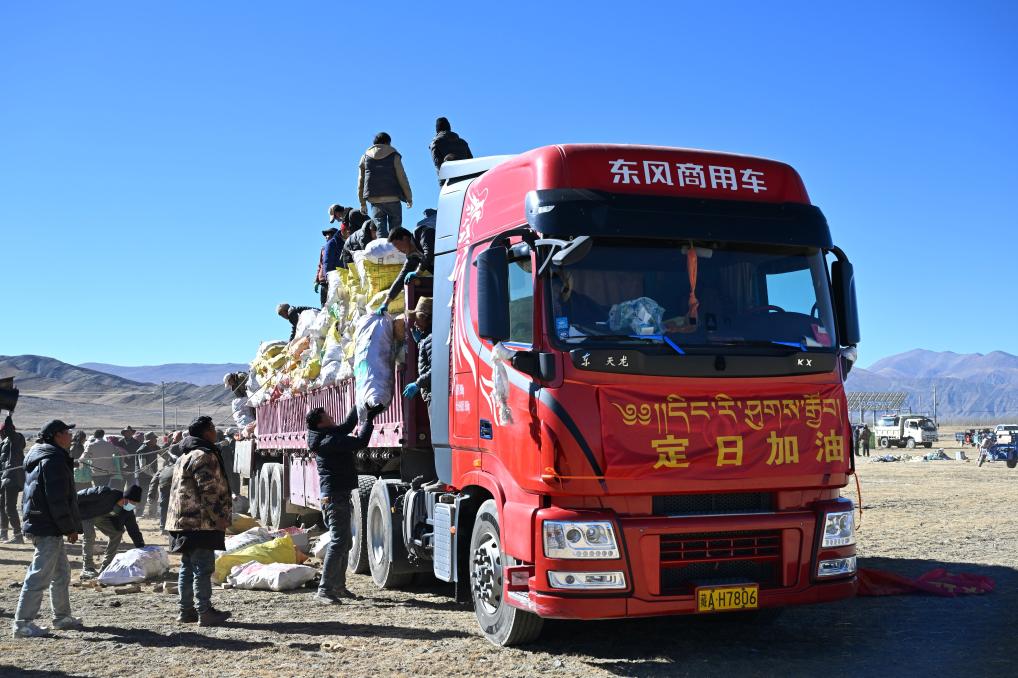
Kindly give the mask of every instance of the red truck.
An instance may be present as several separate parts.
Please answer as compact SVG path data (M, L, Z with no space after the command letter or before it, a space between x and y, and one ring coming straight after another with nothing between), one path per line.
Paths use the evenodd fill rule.
M538 637L544 618L593 619L756 610L847 598L857 589L853 504L839 495L854 470L844 380L855 359L859 331L852 264L833 242L823 213L811 204L801 179L789 165L759 158L687 149L615 145L560 145L511 156L451 162L441 168L434 278L407 290L409 307L421 293L434 295L431 408L398 397L403 385L417 377L413 348L397 374L397 397L357 461L362 485L354 494L352 571L369 573L382 588L403 585L418 571L455 584L457 598L472 602L483 634L497 645L523 644ZM237 450L237 470L249 480L257 512L277 526L318 508L316 466L305 445L304 412L319 404L342 416L353 397L350 383L260 406L257 443Z

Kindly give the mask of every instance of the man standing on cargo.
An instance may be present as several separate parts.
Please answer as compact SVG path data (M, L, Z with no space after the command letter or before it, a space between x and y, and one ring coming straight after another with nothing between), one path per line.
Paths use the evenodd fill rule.
M320 306L324 308L328 295L328 272L335 270L343 265L341 261L341 255L344 241L340 234L340 229L332 226L322 231L322 235L327 239L321 250L314 289L320 294Z
M54 419L43 427L39 441L28 453L25 464L26 484L23 499L23 530L35 546L33 559L28 569L14 616L12 633L16 637L38 637L48 635L47 629L34 623L41 605L43 593L49 588L54 628L61 630L81 629L82 621L71 615L69 592L71 570L64 546L64 537L70 544L75 544L82 529L73 474L73 461L68 452L71 442L71 430L75 427Z
M447 118L440 117L436 119L436 134L429 147L435 167L437 172L450 155L457 160L469 159L473 157L472 153L467 142L451 130L451 126Z
M232 522L232 498L221 454L216 446L217 432L211 416L199 416L188 428L188 436L182 444L183 455L174 466L166 526L170 533L170 552L182 554L178 581L180 613L177 621L183 623L197 623L201 626L220 626L231 616L230 612L217 610L211 605L212 577L215 567L215 550L225 550L225 532Z
M325 604L340 604L343 598L358 599L346 586L346 572L351 544L351 492L359 486L354 460L354 454L368 446L373 430L373 420L380 408L374 412L369 412L367 420L356 435L352 434L358 422L357 407L352 407L343 424L337 426L334 420L324 408L317 407L306 414L308 448L315 453L319 475L322 512L330 537L323 566L320 586L314 597L314 601Z
M402 225L402 210L400 202L405 202L409 210L412 206L412 193L401 160L401 156L391 145L391 136L385 132L381 132L375 136L373 145L366 150L359 163L357 194L360 200L361 211L367 215L367 203L371 203L372 211L371 215L377 225L380 237L387 237L390 232Z
M386 312L389 304L403 292L405 284L425 272L433 274L435 241L435 210L429 208L425 213L425 219L421 221L413 234L401 227L392 231L387 240L406 256L406 260L399 274L391 286L386 300L376 311L380 315Z

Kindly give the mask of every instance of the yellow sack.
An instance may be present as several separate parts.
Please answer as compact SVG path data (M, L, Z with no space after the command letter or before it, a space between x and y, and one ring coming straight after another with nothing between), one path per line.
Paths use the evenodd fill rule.
M247 515L234 513L233 520L228 532L235 534L239 534L257 526L260 524L253 518Z
M368 298L372 297L380 291L389 289L398 276L403 266L399 264L378 264L365 260L361 262L364 273L364 285Z
M301 376L305 381L314 379L318 377L320 373L321 366L319 358L312 358L307 364L302 371Z
M215 570L213 578L218 584L225 581L233 567L253 560L265 564L277 563L290 564L296 564L296 547L291 537L287 535L267 542L248 546L233 552L219 556L215 562Z

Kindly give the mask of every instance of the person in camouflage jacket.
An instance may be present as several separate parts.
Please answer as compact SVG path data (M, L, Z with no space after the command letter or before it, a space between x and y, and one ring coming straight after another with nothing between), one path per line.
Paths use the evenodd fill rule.
M170 551L182 554L178 582L180 614L178 621L182 623L198 622L199 626L219 626L231 616L229 612L217 610L211 604L211 578L214 568L216 550L225 550L225 531L232 523L232 500L229 482L219 448L215 444L217 433L211 418L204 416L196 419L188 428L189 435L181 444L182 456L174 463L166 525L170 535Z

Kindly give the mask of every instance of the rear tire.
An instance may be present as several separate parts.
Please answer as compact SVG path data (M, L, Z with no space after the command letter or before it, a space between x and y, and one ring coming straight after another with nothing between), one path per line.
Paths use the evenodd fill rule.
M880 448L887 449L890 447L890 443L889 439L885 437L880 437L878 444Z
M269 482L268 513L268 525L273 529L279 529L293 526L296 522L296 514L286 512L287 498L284 485L284 469L281 463L265 464L265 468Z
M526 644L537 639L542 629L544 620L536 614L511 606L504 598L503 568L515 564L515 560L505 554L501 547L499 522L495 501L489 499L482 504L477 513L470 543L469 566L471 595L477 619L482 632L488 640L497 646L509 646Z
M260 476L260 472L248 479L248 496L250 505L249 509L251 517L257 521L261 520L259 492L258 491Z
M352 505L351 518L351 546L348 563L348 570L353 573L360 574L368 573L370 569L368 555L367 525L368 507L372 489L376 481L375 476L363 475L358 475L358 488L351 491L351 501Z
M366 537L367 558L372 577L376 585L383 589L394 589L406 586L412 580L413 572L400 571L400 567L393 553L394 546L393 541L398 535L393 534L392 513L385 491L384 481L378 481L373 484L369 499L365 533Z
M1005 463L1010 470L1018 466L1018 448L1012 446L1009 452Z
M270 464L264 464L259 471L258 482L258 500L259 522L264 526L268 526L269 522L269 499L271 491L271 480L267 468Z

